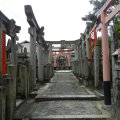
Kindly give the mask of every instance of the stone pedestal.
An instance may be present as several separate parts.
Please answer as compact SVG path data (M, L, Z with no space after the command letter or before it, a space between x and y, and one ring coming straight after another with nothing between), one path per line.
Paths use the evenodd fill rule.
M120 107L120 80L116 80L116 89L114 97L114 112L116 119L117 120L120 118L120 113L119 115Z
M6 111L6 94L5 87L1 86L0 87L0 120L6 120L6 113L5 115Z
M0 70L2 73L2 26L3 26L1 22L0 23Z
M13 83L13 79L9 77L11 76L7 75L5 77L4 75L4 80L8 82L7 83L5 87L6 89L6 119L9 120L13 120L14 110L14 95L12 94L14 94L13 90L14 92Z
M21 88L22 92L21 90L22 94L22 97L25 99L27 99L28 95L27 84L27 69L25 65L21 65L20 68L20 76L21 84Z
M12 81L11 85L12 83L12 88L13 92L12 90L13 102L13 107L15 112L16 104L16 69L15 65L11 64L9 65L8 66L8 74L12 80L11 83Z

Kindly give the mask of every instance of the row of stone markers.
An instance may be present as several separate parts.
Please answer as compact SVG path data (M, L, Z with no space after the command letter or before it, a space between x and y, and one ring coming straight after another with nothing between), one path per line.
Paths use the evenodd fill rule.
M9 19L0 11L0 120L13 120L13 116L16 106L16 73L17 69L16 52L16 48L17 32L18 34L21 28L20 26L15 25L15 22L12 18L11 20ZM11 50L10 60L8 64L7 59L6 39L6 35L10 36L11 38L11 47L10 52Z
M23 52L17 54L17 95L22 98L27 99L32 91L37 89L38 88L37 85L41 84L39 83L44 83L50 80L53 75L52 57L52 47L51 45L47 45L45 40L44 39L44 27L41 27L41 29L37 23L37 20L36 20L31 6L27 5L25 7L25 13L27 17L27 20L30 26L30 27L28 30L28 31L30 35L30 54L28 54L27 48L24 48Z
M76 43L75 48L75 59L76 60L72 61L72 68L73 72L80 80L82 82L86 85L92 85L92 86L94 85L96 89L100 84L99 77L99 61L100 63L99 56L99 51L100 53L99 48L100 50L99 45L96 45L94 48L94 56L92 56L92 61L90 58L89 48L87 34L84 40L84 37L81 37L79 41L79 42Z
M120 117L119 111L120 109L120 48L115 48L115 43L117 43L119 47L119 42L117 42L116 38L117 38L114 33L114 27L115 23L113 22L113 26L112 30L109 31L108 28L112 26L109 25L109 24L111 20L112 22L114 17L118 19L119 18L120 6L120 0L119 1L115 0L107 0L103 6L99 9L95 15L96 17L96 21L92 29L88 26L93 25L89 22L88 21L87 27L85 31L86 31L90 32L88 36L85 32L84 34L85 36L83 40L81 35L81 39L82 39L79 45L81 46L79 50L77 46L76 48L78 49L75 53L77 59L73 62L73 72L82 78L86 79L85 78L84 76L87 75L84 73L88 71L88 81L89 81L91 77L95 87L96 89L99 85L101 81L100 80L100 74L102 70L102 77L104 78L101 78L103 86L104 98L104 107L107 108L111 108L112 103L113 104L114 118L116 120L118 120ZM101 41L102 55L100 55L100 47L101 46L97 45L97 31L100 30L102 34L101 35ZM109 32L111 31L110 35L111 41L111 51L112 55L109 54L109 37L108 32ZM88 62L86 62L87 66L86 68L84 64L85 63L83 43L84 44L86 48L85 51L85 57L87 57ZM112 7L110 6L114 6L114 10L110 10L112 11L109 13L106 12ZM80 57L78 57L78 52L81 51L82 51L82 56ZM113 99L112 101L111 98L111 93L113 93ZM110 56L112 56L111 61L112 59L112 63L110 63ZM84 61L84 62L80 62L83 57ZM111 85L112 87L113 92L111 92ZM110 66L112 66L112 70L111 72ZM77 66L80 66L78 70ZM92 38L93 36L94 33L94 38ZM81 71L83 71L82 73L81 75ZM102 59L100 58L101 56L102 58ZM94 76L94 77L91 76L95 75ZM89 39L89 43L88 41Z
M45 40L44 39L44 27L39 27L36 20L31 7L31 6L26 5L28 6L25 6L25 11L27 18L27 20L30 26L29 30L30 38L30 56L28 55L27 48L24 48L24 52L18 53L18 44L16 44L16 40L18 40L17 33L19 33L21 28L20 26L15 25L15 21L12 19L13 20L8 19L0 10L0 120L13 120L14 110L15 112L16 106L16 101L17 97L27 99L32 91L36 89L36 83L40 84L49 81L53 75L52 56L52 46L47 44ZM6 45L6 35L10 36L11 37L8 41L7 46Z
M40 82L41 83L42 83L49 80L53 75L52 59L51 55L52 57L52 46L47 44L44 38L44 27L42 27L40 28L35 17L31 6L30 5L26 5L25 8L25 13L27 17L27 20L30 26L30 28L28 29L30 36L30 64L32 72L32 77L31 75L32 80L32 84L34 88L36 85L36 81ZM37 66L37 71L36 69Z

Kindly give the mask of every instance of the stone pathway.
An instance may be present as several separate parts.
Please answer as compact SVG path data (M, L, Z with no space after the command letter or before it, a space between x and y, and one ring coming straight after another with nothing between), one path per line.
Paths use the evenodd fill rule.
M109 120L109 119L111 116L110 112L102 109L103 101L104 100L101 100L92 92L83 86L79 84L79 82L70 71L57 71L54 76L50 82L42 88L39 89L38 94L34 99L30 99L25 102L16 112L15 117L16 120L18 119L42 120L66 120L64 119L71 120L96 120Z

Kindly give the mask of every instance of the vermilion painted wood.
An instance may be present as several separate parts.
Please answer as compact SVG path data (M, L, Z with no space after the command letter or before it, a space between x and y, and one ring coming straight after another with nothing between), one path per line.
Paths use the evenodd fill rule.
M6 35L3 31L2 33L2 75L5 75L6 73Z
M110 65L109 60L109 51L108 38L108 34L107 25L105 23L105 12L101 13L102 28L102 44L103 58L103 80L106 81L110 81L110 66L109 63Z
M97 42L97 32L95 27L94 32L94 46L96 46Z
M107 10L114 1L115 3L115 0L108 0L96 14L98 19L98 17L100 17L102 12Z
M89 39L90 49L90 60L92 64L92 55L93 57L92 50L92 39L91 34Z

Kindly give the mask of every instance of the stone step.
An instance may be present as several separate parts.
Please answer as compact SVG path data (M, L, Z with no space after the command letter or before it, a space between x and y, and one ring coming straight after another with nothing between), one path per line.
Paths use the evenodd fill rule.
M34 91L29 94L29 98L35 98L38 94L38 92L36 91Z
M38 115L40 116L34 116L29 120L109 120L110 118L110 116L104 115L54 115L42 116Z
M51 101L64 100L99 100L104 99L95 95L38 95L35 97L35 101L37 102L44 101Z
M24 120L24 118L28 119L29 120L66 120L64 119L69 120L69 119L72 120L106 120L111 117L111 112L102 108L103 102L104 101L96 101L78 100L69 100L53 101L49 101L35 102L34 99L33 99L25 102L16 112L14 118L14 120Z

